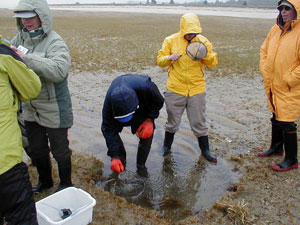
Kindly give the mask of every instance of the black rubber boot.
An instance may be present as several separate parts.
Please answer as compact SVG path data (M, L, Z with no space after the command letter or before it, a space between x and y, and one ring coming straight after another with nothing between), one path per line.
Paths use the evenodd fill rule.
M148 177L148 173L147 168L145 165L141 165L137 164L137 171L136 171L139 176L144 177Z
M58 189L55 191L57 192L62 190L68 187L72 187L73 186L71 178L71 172L72 168L71 161L71 157L68 158L62 161L58 161L58 168L60 180L60 183Z
M297 149L297 131L287 131L289 132L284 132L284 141L285 153L285 157L283 161L281 163L275 164L271 167L275 170L281 172L287 171L292 169L296 169L298 168Z
M153 138L153 136L149 137L151 138L145 139L140 138L139 145L138 144L137 160L137 164L136 162L137 169L139 174L147 174L147 170L145 164L148 157L150 151Z
M171 146L173 142L175 133L172 133L165 131L164 144L162 147L163 156L164 156L168 155L171 151Z
M271 145L268 151L264 152L258 152L258 157L262 157L279 156L283 156L283 131L279 124L278 123L274 118L271 119L272 125L272 134Z
M52 168L50 159L50 155L49 155L46 157L40 158L35 160L36 164L37 172L38 170L39 178L38 185L32 188L32 190L34 193L38 193L42 191L50 188L53 187L52 172Z
M145 139L140 138L139 145L138 144L137 161L137 168L138 166L142 167L145 166L146 161L148 157L151 147L153 136L149 137L151 138Z
M204 156L206 160L210 162L217 163L217 158L212 155L210 151L209 144L208 136L200 136L202 137L198 137L198 140L199 146L201 150L202 155Z

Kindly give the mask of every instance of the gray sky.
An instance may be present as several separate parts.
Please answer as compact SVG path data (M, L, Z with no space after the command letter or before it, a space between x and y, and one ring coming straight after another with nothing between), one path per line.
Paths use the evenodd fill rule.
M125 3L131 0L48 0L46 1L50 4L62 4L66 3L67 4L71 4L76 2L85 3L114 3L112 2L119 3ZM14 8L17 4L20 1L18 0L1 0L0 8ZM182 3L195 1L196 0L174 0L175 3ZM170 0L157 0L157 3L168 2L170 2ZM146 0L132 0L130 1L146 2ZM208 2L213 2L216 0L208 0ZM201 1L202 0L198 0L196 1Z

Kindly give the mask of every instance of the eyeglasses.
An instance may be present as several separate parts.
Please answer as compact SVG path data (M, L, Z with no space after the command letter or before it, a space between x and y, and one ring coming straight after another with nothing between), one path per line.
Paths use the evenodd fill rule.
M281 11L284 9L286 11L288 11L292 9L293 8L291 8L287 6L282 6L278 8L280 12Z
M199 34L197 33L190 33L186 35L190 36L197 36Z

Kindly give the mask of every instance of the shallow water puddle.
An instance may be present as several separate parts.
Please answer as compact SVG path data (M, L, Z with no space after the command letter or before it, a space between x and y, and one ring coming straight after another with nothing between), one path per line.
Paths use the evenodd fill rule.
M196 141L193 136L190 137L179 132L176 136L173 148L171 154L165 157L161 157L160 146L162 142L163 132L162 128L158 128L156 132L155 139L147 162L148 174L140 176L137 172L135 168L136 147L138 140L134 140L132 146L127 146L128 159L127 168L134 178L132 182L125 182L119 178L117 174L111 172L107 165L109 166L109 160L106 164L104 171L104 180L98 182L96 186L122 197L133 203L150 209L154 209L162 214L175 220L179 220L192 215L198 214L200 215L212 205L216 201L226 194L232 185L238 182L241 175L240 171L236 170L232 164L218 156L218 164L212 164L208 162L200 155ZM126 140L130 139L130 136L126 136Z
M208 162L201 156L199 147L196 139L190 130L187 118L183 118L180 130L176 133L171 154L164 158L160 149L162 145L164 136L164 131L163 127L166 115L163 110L159 119L156 120L156 129L150 153L146 165L148 169L148 174L139 175L136 171L136 156L139 139L134 135L133 136L128 128L124 128L121 135L127 154L127 164L126 170L132 172L136 180L133 182L125 182L119 179L118 175L110 170L110 165L111 159L106 154L107 151L106 144L100 129L101 122L100 115L92 114L84 110L76 110L74 124L70 131L70 146L74 151L94 155L104 163L102 178L96 186L117 195L125 198L130 202L150 209L154 209L160 213L176 221L192 215L200 215L229 191L234 191L233 184L238 183L241 176L241 171L233 161L228 161L228 153L243 152L246 145L242 143L241 139L238 143L234 135L239 134L237 126L231 127L236 124L228 123L232 126L228 127L214 117L208 120L209 125L213 122L214 126L210 133L211 150L218 158L218 164L213 164ZM230 141L226 140L226 135L233 137ZM82 104L74 102L74 108Z

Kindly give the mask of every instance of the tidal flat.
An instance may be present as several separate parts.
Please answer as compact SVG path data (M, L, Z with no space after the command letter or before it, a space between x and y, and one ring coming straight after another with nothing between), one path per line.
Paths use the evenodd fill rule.
M150 178L144 182L153 188L146 189L148 195L144 196L144 201L132 200L114 195L97 186L97 182L109 179L111 175L109 164L110 160L106 153L105 141L100 130L101 120L101 111L106 91L111 81L118 75L129 73L148 74L163 94L167 78L167 70L156 67L156 56L165 37L179 30L180 15L167 15L128 13L65 11L53 11L54 19L54 29L67 41L72 57L72 66L69 77L69 86L72 97L74 113L74 125L69 131L70 147L73 151L73 179L74 185L90 192L97 200L91 224L296 224L300 219L299 187L300 180L297 170L281 173L272 171L271 166L282 158L262 159L256 156L258 151L266 150L270 145L271 124L262 79L259 73L259 49L275 19L257 19L226 17L199 16L204 35L213 43L214 49L218 54L219 63L216 68L204 70L207 83L207 117L209 128L209 135L212 152L218 157L218 165L212 165L206 162L200 154L195 138L190 129L186 114L182 119L181 127L175 138L172 154L169 158L162 158L160 150L163 140L163 128L166 118L165 107L161 111L160 117L156 121L157 126L151 151L147 163ZM12 38L17 31L12 11L1 10L0 22L1 34L8 39ZM122 135L128 154L128 169L134 172L137 140L126 128ZM33 186L36 184L36 168L29 166ZM51 190L35 196L37 201L55 191L56 186ZM58 185L56 163L53 174Z

